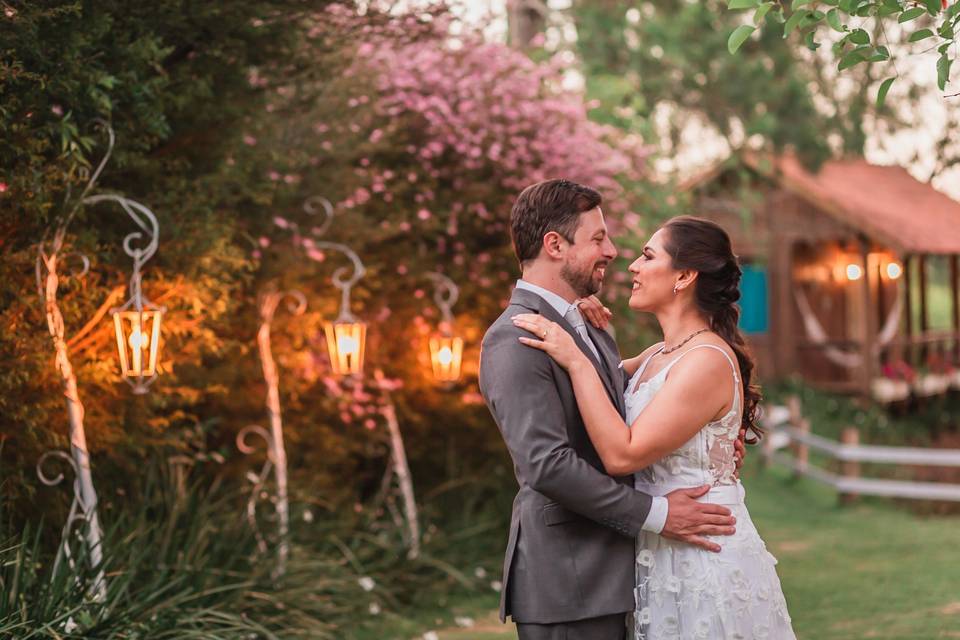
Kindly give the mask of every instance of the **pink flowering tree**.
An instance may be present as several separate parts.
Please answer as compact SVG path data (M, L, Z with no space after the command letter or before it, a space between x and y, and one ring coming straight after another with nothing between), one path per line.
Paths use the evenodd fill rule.
M278 204L259 222L264 244L274 251L273 274L309 294L310 310L301 318L303 342L297 345L290 365L299 372L301 398L339 398L328 410L338 427L376 440L382 424L372 372L379 368L398 385L392 394L406 435L414 475L430 473L431 465L446 464L436 450L456 440L457 456L499 460L501 445L475 385L481 335L505 305L519 270L510 245L508 222L512 202L525 186L547 178L564 177L600 189L609 224L618 236L636 231L641 219L637 210L644 197L647 149L639 138L591 121L583 94L563 88L566 68L559 58L536 63L518 51L468 35L451 40L442 15L426 24L413 15L400 24L405 37L368 29L352 53L356 62L307 111L290 110L270 128L249 131L246 141L253 161L277 188L271 200ZM337 315L339 298L329 279L335 269L346 264L342 257L316 247L316 238L349 244L363 259L368 273L354 288L352 312L369 322L367 384L361 389L332 380L326 363L319 322ZM454 330L466 340L462 380L450 387L432 381L427 340L442 320L433 298L432 271L447 275L460 286ZM313 233L323 218L304 213L300 202L313 195L326 196L335 206L334 223L319 236ZM282 112L298 101L296 89L278 90L275 109ZM607 299L624 296L625 269L621 275L603 293ZM271 149L268 165L263 164L264 149Z

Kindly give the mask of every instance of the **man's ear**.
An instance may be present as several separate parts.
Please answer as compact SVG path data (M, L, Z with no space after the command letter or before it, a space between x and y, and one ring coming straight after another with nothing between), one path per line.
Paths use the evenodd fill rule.
M544 235L542 250L547 255L554 258L561 258L564 247L567 242L562 235L554 231L551 231Z

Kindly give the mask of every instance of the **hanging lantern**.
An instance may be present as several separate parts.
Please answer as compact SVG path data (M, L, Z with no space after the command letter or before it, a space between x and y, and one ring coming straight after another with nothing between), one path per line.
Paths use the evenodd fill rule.
M356 318L350 311L350 294L352 286L365 274L365 268L356 253L344 244L318 240L310 242L313 248L323 250L335 250L345 254L352 264L352 270L345 267L338 268L332 276L333 284L341 290L341 306L339 315L333 322L324 322L324 331L332 370L335 375L361 375L363 368L365 355L367 324ZM326 231L332 218L333 210L328 201L321 198L312 198L305 203L304 208L309 213L313 213L315 201L323 204L327 215L327 223L313 230L314 235L320 235Z
M361 375L364 361L367 324L359 321L346 321L338 319L337 321L324 323L324 330L333 373L337 375Z
M104 194L85 198L84 203L91 204L106 201L118 202L143 231L134 232L124 238L123 249L133 260L133 268L128 287L129 298L123 306L109 310L113 318L122 378L132 386L134 394L147 393L149 385L157 378L161 323L165 308L153 304L143 295L141 286L143 265L154 255L158 244L159 225L154 214L142 204L113 194ZM134 242L147 240L145 246L134 246Z
M163 310L147 302L147 307L140 311L134 310L125 311L117 310L112 313L114 322L122 376L126 379L134 381L134 393L146 393L148 383L157 375L157 363L160 345L159 340Z
M433 374L436 380L442 382L454 382L459 379L461 371L463 344L463 339L459 337L433 336L429 341Z
M463 346L464 342L461 337L454 335L452 329L454 324L451 310L459 295L458 287L450 278L438 273L432 273L428 275L435 281L434 299L441 312L442 318L440 325L440 331L432 335L429 340L430 357L433 375L436 381L444 383L451 383L459 380L461 373Z

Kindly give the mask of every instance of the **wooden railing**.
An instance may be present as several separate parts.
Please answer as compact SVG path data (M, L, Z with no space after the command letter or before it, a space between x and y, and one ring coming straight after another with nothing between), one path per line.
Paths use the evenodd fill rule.
M811 433L809 420L801 416L798 399L792 397L786 406L770 406L766 408L763 422L767 432L762 442L764 464L777 463L792 468L796 474L808 477L829 485L837 490L842 502L848 502L860 495L868 495L927 500L960 501L960 485L943 483L903 481L861 477L860 462L931 467L960 467L960 450L859 445L859 431L853 427L844 428L839 442ZM839 474L810 464L811 449L841 463Z

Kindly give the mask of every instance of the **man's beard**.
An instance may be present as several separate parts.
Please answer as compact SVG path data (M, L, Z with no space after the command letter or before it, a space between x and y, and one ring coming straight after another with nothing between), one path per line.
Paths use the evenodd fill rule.
M595 294L599 292L602 285L602 278L594 278L594 272L597 267L602 265L607 266L600 262L596 262L590 268L585 270L577 270L569 264L565 264L561 267L560 276L573 290L578 298L584 298Z

